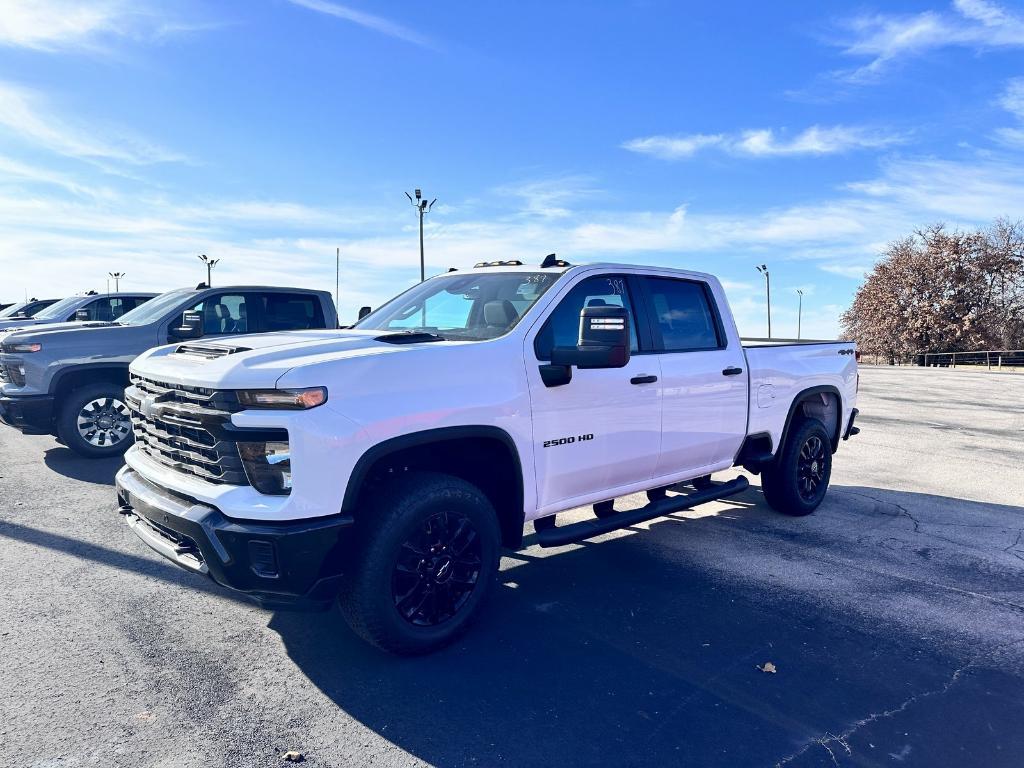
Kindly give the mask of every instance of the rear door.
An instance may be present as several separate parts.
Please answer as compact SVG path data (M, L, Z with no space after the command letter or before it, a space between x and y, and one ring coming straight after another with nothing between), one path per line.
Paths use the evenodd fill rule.
M733 327L725 324L712 286L703 280L651 275L639 279L651 325L661 371L662 410L663 416L661 450L655 472L656 477L698 473L707 467L730 465L746 434L748 394L748 375L743 350Z
M657 356L650 355L646 328L638 328L632 280L623 274L603 274L584 278L562 295L538 330L527 335L526 364L533 416L538 505L543 510L586 495L604 494L603 499L614 495L611 490L650 480L660 452L661 407L657 379L659 373ZM578 340L580 311L584 306L623 305L630 313L632 358L625 368L573 370L571 383L548 388L541 379L538 366L548 361L554 346L575 346Z

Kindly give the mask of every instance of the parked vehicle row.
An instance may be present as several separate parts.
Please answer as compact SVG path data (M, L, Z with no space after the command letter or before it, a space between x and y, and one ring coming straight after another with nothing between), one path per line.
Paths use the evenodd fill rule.
M784 514L807 515L823 501L839 442L856 433L857 366L852 342L743 347L721 285L712 275L666 268L611 265L572 266L551 256L538 268L515 262L485 263L424 281L346 329L245 335L155 347L130 363L130 384L107 426L130 416L136 438L116 479L120 513L142 541L177 565L273 607L340 606L349 624L366 640L392 652L421 654L457 638L479 611L497 574L500 547L520 548L529 521L541 546L561 546L744 491L745 476L715 483L711 475L739 465L760 476L766 501ZM21 357L4 342L5 365L27 365L27 381L52 394L46 356L70 335L96 332L89 329L38 335L39 351ZM84 386L94 404L68 406L73 427L98 423L91 410L114 395ZM136 312L167 311L148 337L173 341L171 302L162 296ZM559 525L559 512L593 504L593 519ZM650 503L640 509L617 511L616 498L644 491ZM202 307L207 323L227 322L209 299ZM265 319L254 327L246 330L275 331Z
M79 321L114 321L157 295L156 293L122 292L109 293L101 295L93 291L88 293L65 298L41 308L30 316L17 316L0 319L0 333L38 325Z
M19 319L32 318L35 314L58 301L58 299L48 299L40 300L34 298L24 302L18 302L5 306L0 312L0 321L11 319L15 320Z
M76 297L61 310L62 314L77 305L74 314L96 311L97 317L91 322L40 324L0 334L0 422L30 434L52 434L71 449L86 457L104 457L122 453L132 441L131 424L123 392L129 381L129 364L140 354L155 346L207 337L226 337L268 332L337 328L337 316L333 301L327 292L300 289L248 286L182 289L159 295L120 294L98 297ZM103 321L101 314L139 301L144 302L113 320Z

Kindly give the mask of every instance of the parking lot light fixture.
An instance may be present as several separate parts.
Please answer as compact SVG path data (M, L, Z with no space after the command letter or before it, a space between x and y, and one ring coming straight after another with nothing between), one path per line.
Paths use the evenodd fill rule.
M206 264L208 277L206 283L207 287L212 287L212 270L221 259L213 259L204 254L198 256L198 258Z

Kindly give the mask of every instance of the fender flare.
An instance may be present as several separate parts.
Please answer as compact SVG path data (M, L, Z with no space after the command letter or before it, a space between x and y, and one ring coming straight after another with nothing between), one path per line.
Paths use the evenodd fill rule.
M517 480L514 507L520 517L525 517L524 506L524 479L521 460L517 446L509 433L498 427L486 425L466 425L428 429L396 436L373 445L362 454L354 466L347 483L341 510L343 514L354 514L362 487L372 466L385 457L406 449L441 442L470 438L483 438L496 440L504 444L513 460Z
M60 387L61 383L69 376L96 371L103 371L116 370L123 371L126 377L128 376L130 363L118 362L120 363L109 362L107 363L90 363L67 366L57 371L50 382L49 390L49 394L55 395Z
M803 389L793 397L779 443L779 452L785 445L798 408L807 398L820 394L833 394L836 398L837 410L834 436L831 441L833 454L837 451L842 432L843 399L839 389L833 385L819 385Z

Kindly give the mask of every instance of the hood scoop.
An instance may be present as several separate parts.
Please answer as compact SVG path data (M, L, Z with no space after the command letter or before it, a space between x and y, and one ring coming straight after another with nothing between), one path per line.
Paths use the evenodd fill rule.
M430 332L406 331L402 332L398 332L375 337L376 342L377 341L393 344L409 344L430 342L445 341L444 337Z
M189 344L180 344L175 351L175 354L184 354L205 359L215 359L242 352L250 351L250 348L238 346L223 346L203 344Z

